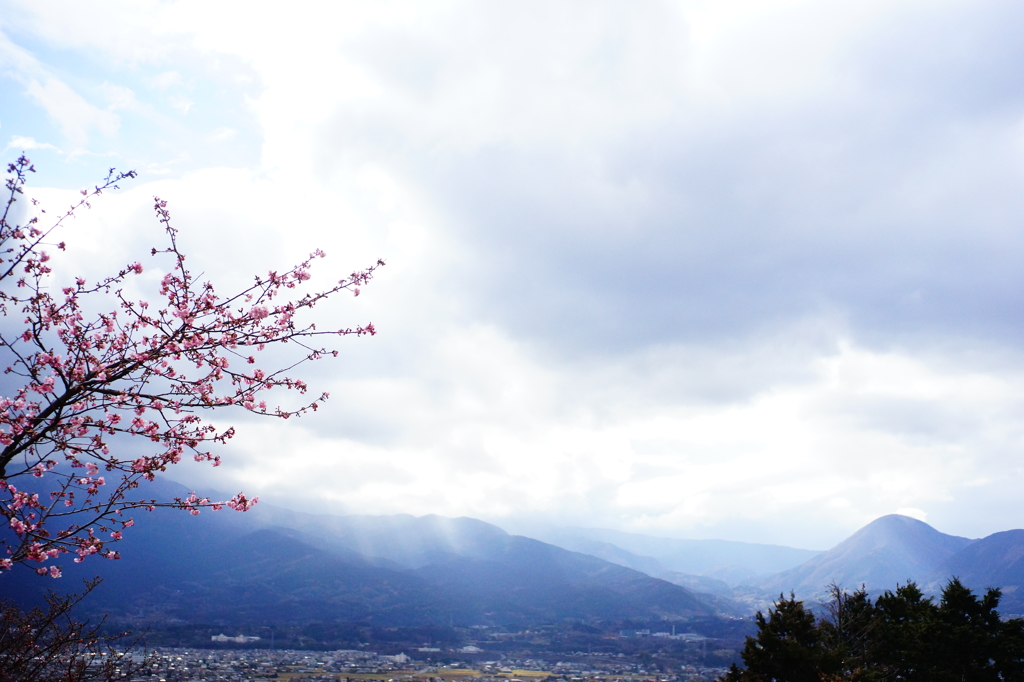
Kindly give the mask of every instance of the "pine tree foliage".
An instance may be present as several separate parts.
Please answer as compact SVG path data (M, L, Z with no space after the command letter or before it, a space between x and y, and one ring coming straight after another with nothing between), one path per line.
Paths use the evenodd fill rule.
M945 587L938 602L927 596L912 581L871 600L864 588L850 593L833 584L823 618L819 619L791 594L788 599L781 596L766 617L759 612L756 617L758 633L747 639L742 655L744 668L733 665L723 682L977 682L1024 681L1024 619L1002 619L997 610L1002 593L993 587L980 598L954 577Z

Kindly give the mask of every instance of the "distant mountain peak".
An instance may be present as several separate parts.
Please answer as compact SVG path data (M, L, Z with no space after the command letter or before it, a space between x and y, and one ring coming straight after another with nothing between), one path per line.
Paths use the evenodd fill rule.
M908 516L894 513L879 517L869 523L860 529L855 535L867 531L874 531L876 532L880 530L901 531L909 530L914 531L927 531L939 533L938 531L924 521Z
M858 587L863 584L869 589L894 589L897 584L913 580L922 581L930 577L945 561L974 541L967 538L944 534L918 519L898 514L890 514L876 519L830 550L795 568L780 573L761 583L762 587L773 591L786 592L793 591L802 596L813 597L821 595L831 583L846 587Z

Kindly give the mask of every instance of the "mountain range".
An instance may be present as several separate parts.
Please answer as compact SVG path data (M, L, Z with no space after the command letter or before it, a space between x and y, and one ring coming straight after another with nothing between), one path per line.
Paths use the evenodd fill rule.
M91 610L132 625L296 623L318 621L365 623L377 626L484 625L519 628L562 621L646 622L740 616L762 607L781 593L794 592L800 599L817 600L834 584L880 592L911 580L934 593L953 575L973 589L1002 588L1002 613L1024 613L1024 530L1005 531L976 540L944 534L921 521L898 515L882 516L826 552L738 542L660 538L605 529L542 527L519 530L536 536L516 535L478 519L431 516L340 516L308 514L263 504L244 514L203 512L198 518L172 509L136 513L136 526L127 533L120 562L63 562L68 589L99 571L106 581L88 599ZM53 583L20 569L0 577L0 595L35 603ZM185 489L159 482L154 494L165 498L183 495Z
M673 620L737 613L734 603L711 595L703 595L636 570L529 538L511 535L497 527L475 519L432 516L333 516L305 514L261 504L247 514L203 512L198 518L173 509L136 513L119 561L62 562L68 583L102 573L105 582L89 597L89 608L119 621L166 625L180 623L264 624L309 621L361 622L378 626L438 624L493 625L516 628L571 619L580 621ZM0 579L0 596L17 597L26 602L39 601L43 589L54 586L27 570L17 570ZM165 498L186 493L165 483L156 493Z
M941 533L924 522L902 515L888 515L875 520L835 547L798 566L750 584L763 592L776 595L792 591L800 598L814 600L826 594L831 583L846 588L865 587L869 592L878 593L914 581L928 593L936 594L954 576L977 593L993 587L1002 590L1000 611L1005 615L1024 614L1024 529L999 532L977 540Z
M509 529L567 549L600 557L696 590L729 596L731 587L796 566L821 554L817 551L772 545L709 539L705 540L666 538L599 528L559 527L550 525L533 524Z
M999 532L977 540L946 534L915 518L894 514L878 518L825 553L769 545L657 538L602 529L540 527L536 536L566 548L595 555L702 592L736 600L750 609L763 607L782 594L794 593L797 597L815 602L825 597L832 583L848 589L862 586L876 594L913 580L930 594L937 594L953 576L978 593L995 586L1002 591L1001 612L1005 614L1024 614L1024 529Z

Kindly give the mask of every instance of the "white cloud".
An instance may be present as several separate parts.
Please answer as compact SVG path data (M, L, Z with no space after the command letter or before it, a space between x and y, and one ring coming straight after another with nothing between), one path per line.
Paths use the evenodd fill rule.
M82 220L80 268L145 246L148 196L167 197L194 263L217 280L235 283L324 246L330 277L386 256L390 263L362 296L321 312L332 321L374 321L381 335L343 343L343 358L312 373L336 397L316 416L297 423L245 423L215 487L238 483L286 504L328 503L351 511L467 514L503 518L520 514L684 535L715 535L823 546L893 508L972 537L1019 524L1024 350L1020 343L1020 192L1024 82L1004 64L1016 63L1015 9L991 2L680 2L628 3L306 2L275 12L253 5L183 1L98 10L71 4L22 5L18 27L71 50L96 51L126 70L103 75L109 111L93 106L23 51L6 43L5 68L15 70L74 146L98 132L134 153L151 144L186 171L111 199L109 217ZM154 114L147 92L199 123L188 135ZM200 159L210 148L258 147L247 167ZM258 83L246 92L210 86L216 84ZM131 85L124 73L149 68Z
M914 518L923 522L927 522L927 514L926 512L916 508L905 508L898 508L895 513Z
M174 86L179 86L183 84L183 77L178 71L172 70L170 71L165 71L149 79L147 84L156 89L165 90Z
M120 118L112 112L98 108L88 102L63 82L54 78L49 78L43 83L33 80L29 82L27 89L29 94L59 126L63 134L70 144L76 147L83 147L87 144L90 132L94 129L107 136L114 135L120 124Z
M16 135L11 138L4 151L16 150L14 151L24 151L40 149L46 149L61 152L61 150L52 144L39 142L32 138Z
M211 142L222 142L231 139L237 135L238 131L234 129L222 126L214 130L207 136L207 140Z
M72 0L63 0L42 4L34 3L27 0L10 0L7 4L3 24L19 32L29 32L49 44L68 50L97 51L121 65L136 65L164 59L172 54L179 55L188 44L184 36L169 25L165 17L175 3L165 3L158 0L117 0L105 6L103 11L96 11ZM83 69L95 68L94 64L82 64Z
M896 353L882 354L845 345L834 354L808 359L813 380L772 386L740 403L645 399L658 377L620 374L613 386L606 385L607 367L538 364L530 351L491 329L457 329L446 337L391 340L400 347L423 344L413 367L391 377L338 378L324 421L309 420L285 430L275 425L245 424L224 469L240 486L282 503L318 506L317 499L332 501L334 510L364 513L406 512L481 515L497 520L528 514L577 523L614 525L640 531L697 536L717 535L728 525L734 537L824 548L871 519L896 509L933 508L947 525L955 519L956 499L972 486L985 485L994 499L1015 500L1021 472L990 477L988 451L1021 451L1021 435L1016 415L1024 399L1019 374L999 377L938 368L923 360ZM935 432L872 419L877 399L906 401L934 414L928 424ZM371 344L359 348L342 346L357 366L381 351ZM683 347L675 350L672 364L689 365L695 355ZM281 458L282 451L303 452L302 459ZM953 425L942 422L949 411L960 417Z
M100 93L108 100L108 110L113 111L119 109L126 109L131 110L140 108L140 104L136 98L134 92L128 87L112 84L108 82L104 82L99 88Z
M173 108L180 112L183 115L188 113L191 108L195 103L193 100L183 96L173 96L168 99Z

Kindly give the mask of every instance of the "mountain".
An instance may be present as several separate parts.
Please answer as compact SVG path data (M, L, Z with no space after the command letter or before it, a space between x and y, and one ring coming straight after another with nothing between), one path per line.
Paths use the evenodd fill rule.
M341 556L310 546L285 529L263 529L217 542L178 542L163 545L163 552L138 542L114 567L100 566L105 581L87 603L92 612L110 613L113 621L145 626L205 623L254 626L332 621L411 622L448 620L450 603L430 586L403 572L377 566L357 555ZM166 550L173 550L174 559L165 559Z
M809 598L823 595L831 583L850 588L864 584L870 590L895 589L898 583L906 583L909 579L921 582L930 577L949 559L972 543L970 539L944 534L921 521L903 515L888 515L875 520L835 547L794 568L782 572L766 580L753 582L760 588L774 594L794 592L800 597Z
M729 585L736 585L756 576L773 574L796 566L821 553L816 551L772 545L719 540L701 540L666 538L599 528L561 527L535 524L516 529L519 533L571 550L586 553L687 586L703 584L706 591L727 594Z
M932 576L930 587L937 590L952 576L960 578L962 582L976 592L980 592L990 587L1000 587L1003 594L999 611L1004 614L1024 614L1024 530L1010 530L996 533L971 543L944 561Z
M707 614L713 611L707 601L676 585L606 561L520 536L506 536L502 547L487 556L475 558L456 557L419 568L412 573L451 594L456 593L477 603L480 613L517 614L520 621L547 622L568 617L610 620L628 618L667 618Z
M187 623L260 624L324 621L364 622L382 626L447 624L521 627L564 619L605 620L705 617L733 607L724 600L698 595L685 588L603 560L512 534L476 519L402 515L376 517L311 515L259 504L251 513L205 512L196 518L174 509L135 513L136 526L126 532L120 561L63 562L65 577L59 588L76 589L79 580L101 573L105 580L87 602L92 611L110 613L113 622L173 625ZM0 578L0 595L38 601L43 589L58 586L23 569Z
M253 509L254 519L263 526L277 525L308 533L310 544L334 550L341 548L359 552L363 556L395 566L412 569L427 565L437 565L456 559L463 565L467 559L488 560L505 553L509 537L517 537L494 525L470 518L449 518L433 515L418 517L403 514L388 516L337 516L304 514L267 505ZM587 540L574 543L551 543L523 537L522 541L551 545L577 554L588 555L685 588L692 592L705 594L701 598L718 609L728 613L741 613L734 604L728 603L732 592L727 584L713 578L684 574L663 568L657 559L635 555L609 543Z
M388 562L403 568L414 569L425 565L446 561L454 557L471 558L486 558L503 551L509 534L493 525L469 517L450 518L433 515L417 517L406 514L379 516L350 515L344 516L309 514L267 505L259 505L251 511L253 524L262 527L282 527L305 533L309 543L333 551L342 549L356 552L363 556Z
M728 599L734 598L733 590L727 582L706 576L694 575L666 569L657 558L634 554L610 543L593 540L577 536L556 533L545 535L553 545L572 551L594 556L615 564L633 569L699 593L705 593Z

